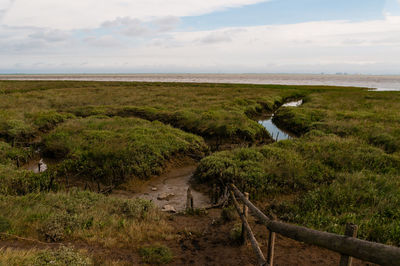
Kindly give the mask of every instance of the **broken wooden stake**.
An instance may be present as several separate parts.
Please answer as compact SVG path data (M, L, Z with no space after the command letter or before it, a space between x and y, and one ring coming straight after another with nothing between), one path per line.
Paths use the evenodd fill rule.
M351 237L355 238L357 236L358 226L354 224L348 223L347 222L345 232L345 236ZM351 266L352 264L352 257L344 254L341 254L340 264L338 265L343 266Z
M190 187L189 187L187 191L187 195L186 210L189 211L193 211L194 208L193 207L194 203L193 205L193 197Z
M246 235L246 228L244 223L242 223L241 240L241 241L244 246L247 242ZM243 215L246 220L248 216L248 208L246 204L243 204ZM249 193L245 192L244 194L247 199L249 199Z

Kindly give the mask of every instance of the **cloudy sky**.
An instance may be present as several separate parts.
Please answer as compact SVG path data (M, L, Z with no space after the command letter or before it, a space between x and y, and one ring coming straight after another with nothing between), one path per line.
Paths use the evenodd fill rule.
M204 73L333 73L340 72L374 74L400 74L400 0L209 0L81 0L77 1L55 0L0 0L0 73Z

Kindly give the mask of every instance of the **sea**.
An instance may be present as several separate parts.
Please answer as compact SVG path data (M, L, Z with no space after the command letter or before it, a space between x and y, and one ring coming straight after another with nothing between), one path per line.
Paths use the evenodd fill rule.
M178 82L201 83L226 83L249 84L271 84L294 85L320 85L341 86L362 87L376 90L377 91L400 91L400 75L366 75L328 74L55 74L23 75L19 74L17 75L0 75L0 80L64 80L87 81L120 81L131 82L135 81L146 82Z

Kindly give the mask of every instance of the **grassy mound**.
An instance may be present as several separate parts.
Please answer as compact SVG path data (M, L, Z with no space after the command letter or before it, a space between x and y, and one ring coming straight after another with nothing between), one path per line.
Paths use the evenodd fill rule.
M283 141L267 146L256 148L237 149L232 151L219 152L205 158L201 162L195 174L196 178L202 182L210 183L225 184L232 182L251 193L253 197L262 198L264 194L289 193L311 189L322 184L329 183L336 178L337 173L344 172L352 173L366 169L383 174L387 173L400 174L400 156L387 154L380 149L361 142L353 138L342 138L332 135L315 136L319 132L312 132L303 138L290 141Z
M146 178L161 173L167 161L177 156L189 156L195 158L202 157L207 148L202 138L168 126L156 121L152 122L136 118L104 117L90 117L82 119L70 120L58 127L44 138L44 152L47 156L66 159L57 167L59 175L78 175L83 178L89 178L111 185L119 185L131 177Z

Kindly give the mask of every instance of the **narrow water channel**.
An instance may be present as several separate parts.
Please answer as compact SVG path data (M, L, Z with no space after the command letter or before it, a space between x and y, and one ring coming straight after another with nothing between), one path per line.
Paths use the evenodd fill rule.
M291 133L285 130L278 127L273 121L274 113L273 114L266 118L262 120L259 120L258 123L262 125L270 134L272 138L276 141L285 140L290 139L296 137ZM303 104L303 100L299 100L297 101L293 101L283 104L282 107L297 107Z

